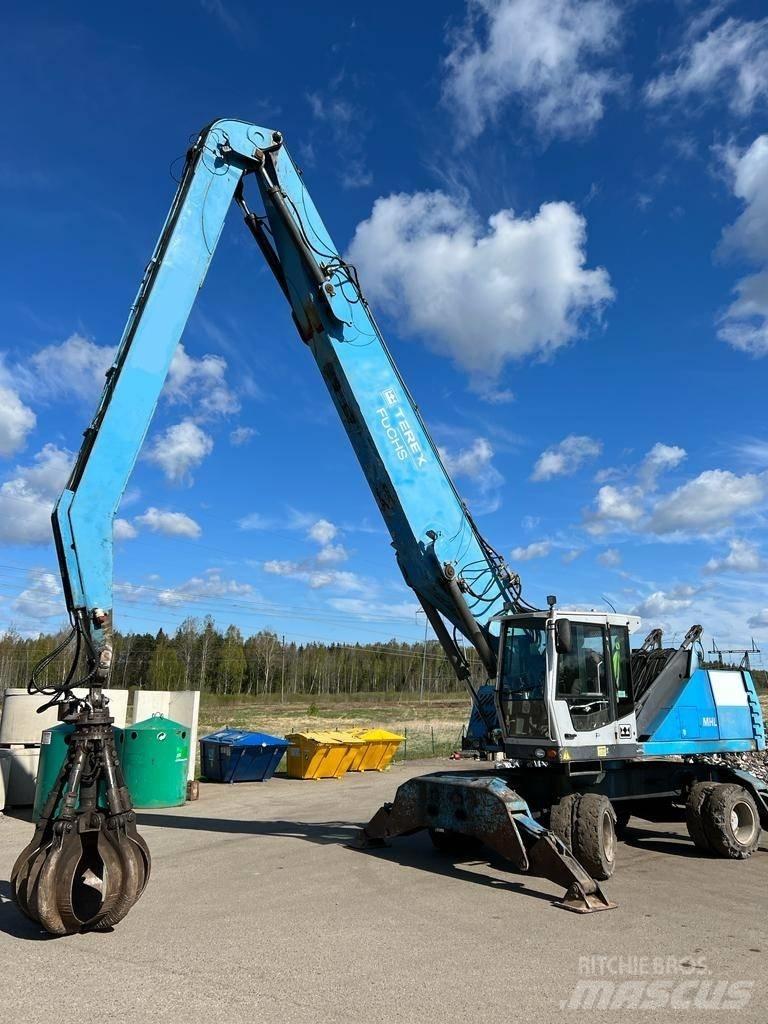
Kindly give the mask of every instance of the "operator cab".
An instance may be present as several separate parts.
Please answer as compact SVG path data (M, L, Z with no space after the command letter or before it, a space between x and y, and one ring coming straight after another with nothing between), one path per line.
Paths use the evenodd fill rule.
M504 748L507 756L563 761L636 756L637 743L630 661L630 634L640 627L639 617L598 611L555 609L552 601L549 611L499 616L501 628L499 670L496 682L497 718L504 723Z

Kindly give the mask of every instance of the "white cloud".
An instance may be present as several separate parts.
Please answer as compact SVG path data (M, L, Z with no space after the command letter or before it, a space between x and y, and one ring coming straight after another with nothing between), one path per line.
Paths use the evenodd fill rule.
M492 464L494 450L489 440L483 437L477 437L470 446L453 452L443 446L439 448L440 455L447 471L451 476L467 478L482 483L488 479L489 475L498 483L500 475Z
M454 452L442 446L438 448L440 456L447 471L452 478L470 480L476 487L479 494L471 500L477 513L486 514L497 510L501 504L500 492L504 482L503 476L493 464L494 450L489 440L483 437L477 437L469 446Z
M683 448L658 442L653 447L646 455L638 471L639 478L645 487L650 487L654 486L659 475L678 466L687 456L687 452Z
M595 537L619 529L662 536L680 534L693 536L711 534L731 525L735 518L756 510L768 495L768 476L756 474L738 475L728 470L716 469L705 471L666 493L658 494L658 478L661 473L679 466L688 455L682 447L657 443L633 469L637 483L605 484L598 489L593 508L585 512L585 526Z
M720 248L721 253L740 255L759 265L761 269L757 273L740 278L735 287L736 298L721 319L718 336L735 348L757 357L768 355L768 133L758 137L747 150L740 154L731 149L726 151L726 161L732 174L734 194L744 202L744 209L736 221L724 230ZM768 76L768 50L766 56L766 73Z
M586 460L598 456L602 451L602 442L585 435L569 435L563 441L541 453L534 467L531 479L535 481L544 481L556 476L573 475Z
M768 628L768 608L763 608L762 610L748 620L748 626L753 629L761 629Z
M659 501L653 510L648 529L659 534L690 531L700 533L712 532L727 526L734 518L753 510L763 501L766 495L766 482L763 477L753 474L738 475L726 470L716 469L706 471L679 487Z
M540 557L544 557L550 553L552 546L551 541L546 541L533 542L525 546L514 547L511 551L511 557L513 562L526 561Z
M316 568L310 562L304 563L288 560L278 560L274 559L263 562L263 570L269 574L292 578L305 583L312 589L332 587L341 591L370 591L371 586L354 572Z
M719 559L713 558L707 562L704 568L704 573L721 573L725 572L748 573L764 571L768 565L761 556L757 545L743 539L733 538L729 543L729 551L727 555Z
M573 548L563 553L561 557L562 564L571 564L584 553L584 548Z
M204 603L209 600L225 598L237 598L246 599L254 597L254 589L250 584L227 578L222 575L221 570L213 568L208 570L201 576L195 576L176 586L170 586L161 588L127 582L116 582L114 588L116 597L123 602L130 603L154 604L165 607L176 607L190 603Z
M690 592L685 590L676 590L668 591L658 590L649 594L634 608L632 613L640 616L645 619L655 619L679 612L690 607L693 603Z
M213 439L189 418L169 427L164 432L157 436L146 452L146 459L160 467L171 482L192 482L192 470L196 469L213 448Z
M23 403L17 391L10 387L4 385L0 374L0 456L11 456L23 448L26 443L27 437L36 424L36 417L33 411Z
M328 600L328 605L343 614L357 618L364 621L395 622L407 622L413 624L420 607L416 602L402 602L395 604L387 604L384 609L378 601L359 598L333 598Z
M116 518L113 522L113 538L115 542L133 539L138 535L138 532L133 524L129 520L122 518Z
M62 342L48 345L31 355L27 361L14 367L14 376L20 383L20 388L26 396L57 400L71 397L87 403L94 403L104 388L106 372L113 362L116 350L115 346L102 346L75 332Z
M615 548L607 548L597 556L598 563L605 567L614 568L621 564L621 556L619 551Z
M18 595L12 603L12 610L23 618L34 621L39 619L65 615L65 610L62 598L62 589L57 578L51 573L38 570L31 570L27 575L29 586Z
M238 447L244 445L259 433L254 428L246 426L240 426L231 431L229 437L230 443L234 446Z
M157 594L157 604L168 606L175 606L190 602L203 602L209 599L240 597L240 598L253 596L253 588L250 584L224 578L218 569L212 569L207 571L203 577L193 577L176 587L165 588Z
M325 519L319 519L309 528L308 537L313 540L322 545L328 544L337 536L338 528L332 523Z
M238 520L238 525L241 530L268 530L275 529L277 525L273 520L268 518L257 512L253 512L245 516Z
M50 517L53 505L66 483L70 473L73 457L72 453L47 443L34 457L30 465L15 467L14 475L0 486L0 542L8 544L46 544L51 542L52 536Z
M196 419L207 419L234 414L240 410L240 403L226 383L227 362L223 357L207 353L199 359L188 354L181 342L174 352L163 394L171 404L187 404L194 408ZM249 428L238 428L242 431Z
M318 564L322 565L335 564L341 563L348 560L348 553L343 544L327 544L322 547L316 556Z
M606 97L621 88L622 79L605 67L605 56L616 49L620 41L621 8L611 0L468 0L468 21L454 37L452 49L446 61L447 75L444 90L444 99L456 109L462 132L471 137L479 136L488 121L493 121L509 101L514 99L531 118L545 140L557 135L570 137L588 133L603 116Z
M595 498L595 508L587 514L587 530L595 535L599 535L619 526L630 527L639 523L643 515L643 493L639 487L619 487L607 484L600 487Z
M474 388L485 392L510 360L531 356L545 357L577 338L587 317L597 317L614 295L606 269L585 269L586 221L568 202L545 203L533 217L517 217L512 210L501 210L490 217L485 227L468 207L439 191L395 194L376 200L370 217L358 225L349 250L350 260L358 267L370 297L410 330L424 336L429 347L469 372Z
M290 560L271 559L264 562L263 567L264 571L272 575L285 576L292 576L300 571L300 563Z
M734 114L745 116L751 113L758 101L768 97L768 19L757 21L744 21L734 18L729 18L710 31L706 20L699 20L696 26L702 34L697 38L688 37L681 48L667 58L668 63L675 63L674 69L663 73L649 83L645 89L646 98L652 105L659 105L670 100L683 102L695 96L707 101L723 95Z
M178 536L196 539L201 535L202 530L198 523L185 513L161 510L150 506L143 515L135 517L134 522L154 532L169 536Z

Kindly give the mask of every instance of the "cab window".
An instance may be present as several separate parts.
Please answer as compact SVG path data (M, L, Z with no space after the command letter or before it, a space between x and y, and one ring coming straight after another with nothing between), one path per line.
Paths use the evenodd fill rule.
M606 657L605 631L601 626L574 622L572 626L572 651L560 654L558 661L558 671L557 692L559 697L609 697L609 669Z
M611 656L611 665L615 688L618 711L620 717L630 713L634 706L631 677L629 633L627 627L611 626L609 636L609 641Z

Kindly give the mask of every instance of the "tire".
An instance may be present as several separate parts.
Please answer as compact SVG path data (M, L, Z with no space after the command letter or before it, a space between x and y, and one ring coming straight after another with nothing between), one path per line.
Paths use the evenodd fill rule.
M757 849L761 828L758 810L755 802L748 790L735 784L721 784L714 787L702 810L702 819L704 831L713 852L719 857L731 859L746 859Z
M476 854L481 846L480 839L450 830L429 828L429 835L434 847L439 853L458 858L469 857Z
M580 802L582 798L581 794L572 793L562 798L557 804L553 805L550 811L550 820L549 825L550 829L569 849L573 851L573 826Z
M582 796L577 808L573 826L573 852L579 862L596 881L605 880L611 877L615 871L616 857L616 814L609 799L601 794L586 793Z
M713 850L704 828L703 819L704 810L709 799L718 784L711 782L696 782L690 789L685 811L687 828L694 845L702 852L712 854Z

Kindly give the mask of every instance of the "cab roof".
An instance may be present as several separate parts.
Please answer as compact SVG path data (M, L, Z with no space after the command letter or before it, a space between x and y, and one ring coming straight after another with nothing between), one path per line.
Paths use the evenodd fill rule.
M574 622L620 626L626 626L631 634L640 628L642 620L639 616L593 609L586 610L574 608L556 607L553 613L555 619L567 618ZM494 617L492 621L529 621L533 619L547 620L550 616L549 610L539 610L520 614L508 613L501 613Z

